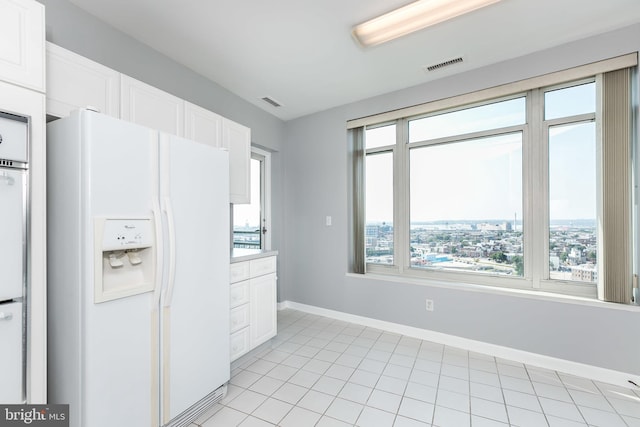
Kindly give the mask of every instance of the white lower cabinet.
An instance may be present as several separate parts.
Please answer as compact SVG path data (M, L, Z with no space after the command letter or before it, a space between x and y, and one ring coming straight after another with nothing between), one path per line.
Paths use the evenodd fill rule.
M241 330L231 334L230 339L230 356L231 362L249 351L250 345L249 329L248 327Z
M276 335L276 277L275 273L266 275L251 279L250 282L251 295L250 300L250 342L251 348L254 348Z
M267 257L246 261L231 264L230 317L230 349L232 361L260 345L276 335L277 331L276 288L277 279L276 274L276 256L268 256Z
M20 404L24 402L23 397L23 381L22 377L23 353L22 310L22 303L8 303L6 304L0 304L0 341L3 347L0 353L0 378L2 378L2 383L0 387L0 401L4 404Z

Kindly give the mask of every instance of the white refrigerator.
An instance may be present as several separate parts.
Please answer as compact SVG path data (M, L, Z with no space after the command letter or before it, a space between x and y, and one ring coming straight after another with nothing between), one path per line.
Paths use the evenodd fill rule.
M48 197L48 293L49 403L69 403L71 427L108 427L185 426L224 395L230 375L229 346L229 237L228 152L209 146L162 133L86 110L48 124L47 173Z

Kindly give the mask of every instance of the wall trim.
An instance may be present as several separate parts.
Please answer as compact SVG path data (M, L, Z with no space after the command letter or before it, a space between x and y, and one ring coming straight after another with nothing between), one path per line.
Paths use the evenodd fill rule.
M426 340L496 357L511 360L515 360L525 364L539 367L627 388L635 388L629 381L640 384L640 376L586 364L525 351L447 334L400 324L338 311L286 300L278 303L278 310L291 309L353 323L415 338Z

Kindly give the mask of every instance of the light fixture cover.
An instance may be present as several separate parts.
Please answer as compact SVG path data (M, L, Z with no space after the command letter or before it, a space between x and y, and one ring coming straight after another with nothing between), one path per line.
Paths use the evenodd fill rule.
M419 0L356 26L351 32L359 44L365 47L374 46L453 18L500 1L501 0Z

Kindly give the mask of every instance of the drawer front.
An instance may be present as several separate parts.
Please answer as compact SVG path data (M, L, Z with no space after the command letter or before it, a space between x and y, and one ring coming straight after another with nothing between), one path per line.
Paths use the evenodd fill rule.
M230 339L230 356L231 362L249 351L249 329L248 327L231 334Z
M0 351L0 378L2 378L2 387L0 387L0 402L8 404L18 404L23 402L23 389L22 376L23 370L22 327L22 303L8 303L6 304L0 304L0 341L2 344L2 351Z
M249 280L237 283L231 285L230 290L230 308L234 308L249 302Z
M249 310L249 304L245 304L230 310L230 332L232 333L249 326L250 313Z
M241 262L235 263L230 264L230 282L235 283L240 281L247 280L250 276L250 266L249 262Z
M274 256L264 258L252 260L250 262L250 276L255 277L275 272L276 270L276 257Z

